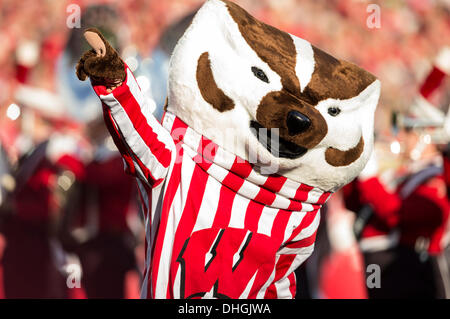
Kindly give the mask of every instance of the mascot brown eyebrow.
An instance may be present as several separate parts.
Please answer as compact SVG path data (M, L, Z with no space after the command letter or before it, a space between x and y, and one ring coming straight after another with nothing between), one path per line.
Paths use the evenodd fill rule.
M175 48L170 64L167 109L161 125L151 114L147 103L133 75L114 50L94 28L84 34L94 49L84 54L77 67L77 74L82 81L89 77L103 104L105 122L126 164L126 170L137 178L146 220L147 257L142 292L143 298L294 298L296 284L294 270L312 253L322 206L332 193L356 177L364 167L372 151L374 114L381 86L374 76L350 63L339 60L316 48L306 41L258 21L237 5L229 1L209 0L204 4Z

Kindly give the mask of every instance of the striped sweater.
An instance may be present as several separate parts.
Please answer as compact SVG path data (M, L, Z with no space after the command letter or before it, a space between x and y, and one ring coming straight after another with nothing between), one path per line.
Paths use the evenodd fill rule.
M127 172L136 176L145 215L146 239L146 261L141 297L147 298L295 298L296 284L294 270L312 254L317 229L320 219L320 209L331 194L304 184L298 183L279 175L266 176L259 174L253 165L237 157L193 130L174 114L166 112L161 125L150 113L145 99L131 71L127 68L127 78L121 86L108 93L103 85L93 87L103 104L105 122L125 162Z

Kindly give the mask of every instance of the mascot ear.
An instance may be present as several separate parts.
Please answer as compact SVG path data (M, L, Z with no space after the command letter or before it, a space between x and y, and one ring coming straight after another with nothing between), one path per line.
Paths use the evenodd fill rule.
M87 41L93 48L83 54L76 67L76 73L78 78L83 81L88 77L90 77L92 81L109 86L123 81L126 77L125 66L118 54L98 30L94 28L90 28L85 31L85 37Z

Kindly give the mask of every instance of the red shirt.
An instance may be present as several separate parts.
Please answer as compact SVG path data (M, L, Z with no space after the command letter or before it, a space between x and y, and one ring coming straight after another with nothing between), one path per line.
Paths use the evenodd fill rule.
M88 193L84 196L87 201L86 195L95 201L95 204L98 215L98 230L101 232L123 232L129 230L127 223L127 217L132 211L133 202L135 193L135 182L133 178L126 174L123 169L123 161L118 152L116 157L114 156L105 161L100 162L94 161L87 165L84 191Z
M67 170L73 173L76 179L82 179L84 175L84 167L80 160L72 155L64 154L54 163L46 157L43 158L29 178L23 187L14 194L14 201L17 217L23 221L36 222L48 222L54 215L58 213L58 205L55 191L57 187L57 178L63 171Z
M428 252L432 254L438 253L442 251L441 243L448 221L450 209L450 204L446 194L446 187L443 175L439 175L431 178L420 185L408 196L402 200L399 194L403 184L394 192L389 192L379 180L375 177L362 182L360 181L355 181L344 188L344 194L348 208L357 212L363 204L369 204L373 207L374 215L369 221L362 233L362 238L366 238L379 235L386 235L396 228L400 231L400 243L414 248L417 240L421 237L425 238L429 241Z

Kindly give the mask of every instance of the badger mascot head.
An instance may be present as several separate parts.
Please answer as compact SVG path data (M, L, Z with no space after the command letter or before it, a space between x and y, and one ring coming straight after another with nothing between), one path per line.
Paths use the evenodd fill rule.
M169 79L168 110L179 117L195 130L242 158L251 162L251 149L257 149L257 162L278 167L278 174L299 182L328 191L334 191L356 177L364 167L372 151L374 113L379 96L380 82L371 74L351 63L334 58L302 39L260 22L234 3L224 0L209 0L202 7L177 45L171 59ZM274 147L270 133L274 129L278 129L275 134L279 143ZM265 139L258 135L265 128L269 133Z

